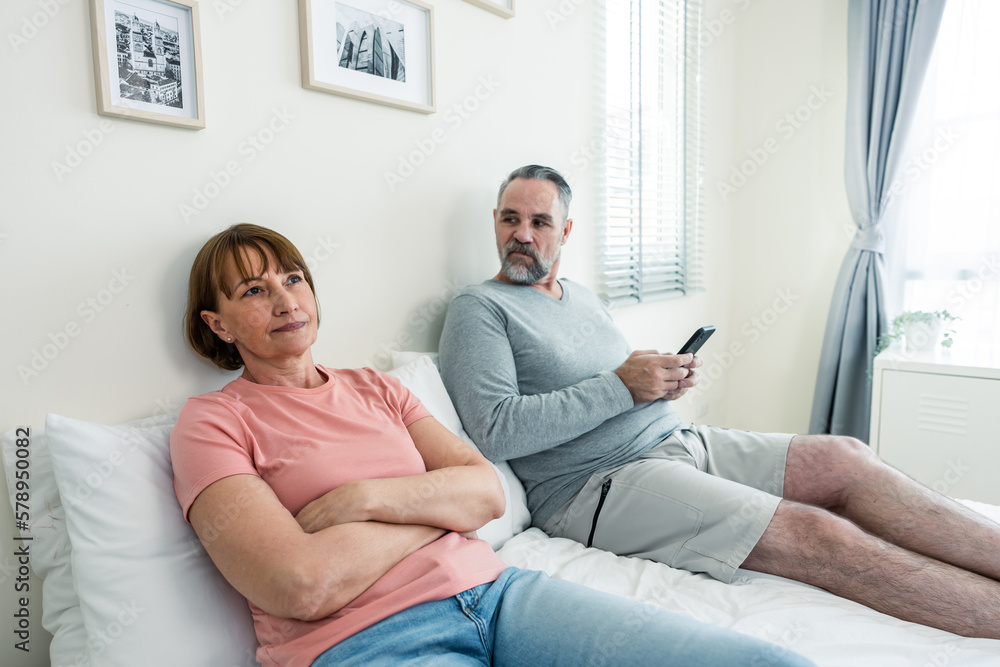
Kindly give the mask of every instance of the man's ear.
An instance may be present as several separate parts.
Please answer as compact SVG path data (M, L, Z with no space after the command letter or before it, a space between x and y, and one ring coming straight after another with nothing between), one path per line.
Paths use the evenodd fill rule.
M568 239L572 229L573 225L573 221L570 217L565 222L561 240L561 244L565 244Z

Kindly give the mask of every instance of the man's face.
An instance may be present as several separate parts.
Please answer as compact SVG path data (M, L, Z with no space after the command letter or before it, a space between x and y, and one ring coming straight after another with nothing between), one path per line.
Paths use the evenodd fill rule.
M548 180L526 179L516 179L508 184L494 213L497 246L502 264L501 271L506 278L517 284L532 285L549 276L557 265L563 243L568 236L569 230L556 185Z

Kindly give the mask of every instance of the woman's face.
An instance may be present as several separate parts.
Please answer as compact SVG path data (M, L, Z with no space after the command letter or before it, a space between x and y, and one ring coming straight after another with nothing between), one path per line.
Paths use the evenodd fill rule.
M235 343L248 369L260 364L284 366L308 353L318 334L317 309L314 295L300 270L287 271L280 268L273 254L267 250L267 270L255 252L244 252L243 258L252 276L243 281L232 257L226 260L223 279L233 295L228 297L220 291L218 295L218 311L202 311L202 318L223 341Z

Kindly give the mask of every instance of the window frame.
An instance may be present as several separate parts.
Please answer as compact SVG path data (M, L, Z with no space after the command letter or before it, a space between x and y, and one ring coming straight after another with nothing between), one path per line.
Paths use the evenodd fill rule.
M703 222L702 57L699 37L702 17L702 0L607 0L603 5L600 57L604 74L600 122L604 147L600 168L599 209L601 231L599 281L601 295L611 305L642 303L702 291Z

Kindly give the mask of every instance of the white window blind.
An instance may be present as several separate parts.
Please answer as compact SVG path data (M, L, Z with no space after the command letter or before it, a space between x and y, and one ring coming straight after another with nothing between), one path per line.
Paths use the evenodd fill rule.
M602 216L601 279L603 296L612 304L637 303L701 290L702 219L701 60L698 38L701 18L701 0L607 0L604 5L603 40L601 46L604 68L602 121L606 148L601 171Z

